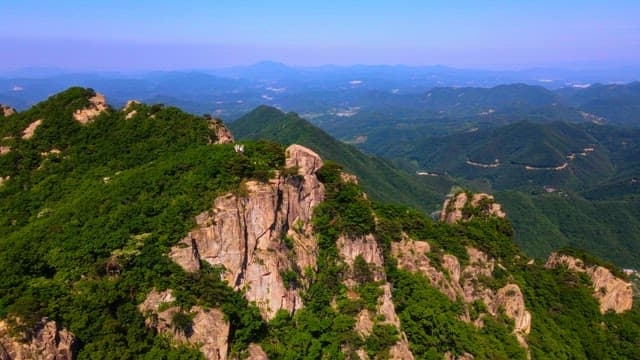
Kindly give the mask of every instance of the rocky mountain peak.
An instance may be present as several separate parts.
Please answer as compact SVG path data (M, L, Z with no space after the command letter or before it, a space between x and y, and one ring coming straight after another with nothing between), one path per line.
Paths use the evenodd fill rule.
M217 119L210 119L208 125L209 129L214 131L216 136L215 144L228 144L234 142L234 138L230 130L225 126L221 120ZM210 142L214 142L211 139Z
M316 173L322 165L320 157L312 151L299 145L291 145L286 151L286 168L297 168L299 177L280 175L266 183L251 181L245 184L247 195L227 194L215 199L212 209L196 217L197 228L193 229L171 252L170 257L187 271L196 271L200 269L200 261L205 261L214 266L224 266L224 277L233 288L244 291L248 301L255 301L266 319L272 319L280 308L292 313L304 305L297 289L287 287L282 278L283 271L314 269L316 264L317 241L312 233L311 218L314 207L324 200L325 193L324 186L317 178ZM295 253L295 258L288 255Z
M136 115L137 114L137 110L135 108L136 106L141 104L139 101L135 100L128 100L127 102L121 111L125 113L126 113L125 118L126 120L130 119Z
M7 117L16 113L16 110L13 108L12 107L0 104L0 112L4 115L2 116Z
M440 221L452 224L461 221L468 221L477 216L481 216L485 217L492 216L503 218L507 215L502 210L501 205L494 200L493 196L483 193L472 194L465 192L460 192L450 195L445 201L440 216Z
M99 93L95 93L95 95L88 99L90 103L86 108L76 110L73 114L74 119L82 124L86 124L102 113L108 110L108 106L106 102L105 96Z
M555 268L559 266L566 266L569 270L587 274L591 279L594 292L593 296L597 299L600 304L600 310L603 314L611 310L617 313L621 313L631 309L633 305L633 292L631 283L613 275L610 270L602 266L585 264L583 260L577 258L569 255L553 252L549 257L545 265L546 268Z

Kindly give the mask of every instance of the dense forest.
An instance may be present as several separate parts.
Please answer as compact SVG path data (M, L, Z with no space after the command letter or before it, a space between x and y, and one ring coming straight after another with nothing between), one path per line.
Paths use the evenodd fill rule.
M312 222L316 268L284 270L280 276L288 289L298 291L305 306L292 313L282 309L272 318L265 318L260 304L247 301L244 293L222 279L221 269L202 260L200 271L186 272L167 255L196 225L195 216L211 209L215 199L228 193L245 200L252 196L248 181L267 184L277 178L296 185L305 180L296 167L286 167L287 154L283 145L258 139L240 141L243 150L219 141L220 120L187 114L177 108L133 103L124 110L106 108L85 124L77 121L76 113L92 107L93 89L73 88L53 96L29 110L0 118L1 144L5 150L0 158L0 317L11 329L8 336L29 342L36 324L46 317L75 335L74 357L78 359L202 359L198 344L174 341L170 334L189 333L193 319L188 310L194 306L222 310L229 325L228 358L247 358L249 346L258 345L270 359L383 359L392 357L396 348L405 341L415 359L436 359L472 356L476 359L589 359L640 359L640 309L602 312L590 277L565 266L550 267L529 257L518 248L511 220L489 214L494 201L484 200L460 209L465 220L449 224L432 219L423 212L398 204L406 198L396 193L385 194L403 181L417 188L426 184L382 176L378 181L361 179L363 189L380 190L381 203L369 197L356 181L345 175L345 171L368 165L373 177L391 166L371 157L365 165L325 161L315 175L324 186L324 200L313 209ZM492 310L480 296L470 303L461 295L452 298L443 293L443 284L455 282L446 260L455 258L463 270L475 266L471 254L480 253L492 271L458 281L484 294L497 294L507 286L518 287L530 318L530 330L519 333L512 315L502 306ZM178 309L171 322L171 333L158 333L138 307L152 290L172 289ZM414 271L403 265L414 253L397 251L399 245L426 242L431 249L420 254L434 271L443 277L435 283L427 272ZM379 265L358 254L351 263L345 260L344 242L356 243L371 239ZM579 252L567 250L562 253L583 259L585 266L601 266L627 282L620 269ZM391 298L397 326L380 310ZM433 201L433 190L425 190L408 203ZM294 245L285 235L276 244L289 255ZM360 315L370 318L370 330L360 330ZM275 114L278 121L296 120L294 115Z

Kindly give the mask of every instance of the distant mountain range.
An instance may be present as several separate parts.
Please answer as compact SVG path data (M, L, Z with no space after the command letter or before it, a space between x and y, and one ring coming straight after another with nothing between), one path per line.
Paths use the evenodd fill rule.
M637 124L638 120L632 113L638 98L637 86L589 85L599 83L628 83L640 78L640 68L594 71L571 71L552 69L537 69L517 71L493 71L449 68L444 66L412 67L406 66L348 66L292 67L272 62L263 62L256 65L212 70L123 73L108 72L82 73L50 69L29 69L0 73L0 102L22 110L69 86L78 85L100 89L118 106L133 98L148 102L162 101L168 105L175 105L194 113L209 113L229 119L235 119L262 104L297 112L336 136L345 139L357 134L345 131L337 123L346 118L358 122L359 117L369 118L379 116L381 112L394 124L422 124L446 117L482 117L473 121L498 120L514 114L543 119L563 117L577 121L585 117L591 120L603 117L605 122ZM611 88L605 104L582 101L581 97L587 98L598 88ZM617 110L612 112L608 104L615 104ZM503 84L521 84L513 86L503 86ZM433 99L425 98L430 92Z
M558 247L567 244L589 249L619 264L639 267L637 258L640 229L637 216L638 186L631 181L640 177L640 154L637 128L640 124L640 83L614 84L590 84L596 81L607 82L640 78L617 78L619 74L611 71L607 79L591 74L565 72L566 77L541 70L529 72L483 72L436 67L372 66L295 68L276 63L261 63L253 66L208 71L139 73L135 74L58 74L53 70L30 76L0 78L0 102L23 109L68 86L76 84L101 89L117 108L130 99L178 106L189 112L232 120L230 126L239 138L266 138L285 143L301 143L312 148L325 158L335 160L360 177L364 190L376 200L409 204L431 213L453 184L460 183L478 190L497 191L516 226L517 241L530 255L541 256ZM555 211L564 207L579 220L573 220ZM528 221L531 215L541 220L533 227Z

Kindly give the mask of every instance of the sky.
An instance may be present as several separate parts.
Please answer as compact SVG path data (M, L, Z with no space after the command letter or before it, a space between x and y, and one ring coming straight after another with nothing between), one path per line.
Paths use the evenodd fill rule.
M640 1L605 0L469 1L454 0L388 1L304 1L183 0L179 1L147 0L115 0L103 1L69 0L1 0L0 40L3 50L0 59L0 70L34 67L45 67L90 70L154 70L214 68L248 64L268 60L299 66L368 64L443 65L462 68L517 69L536 67L615 67L640 65Z

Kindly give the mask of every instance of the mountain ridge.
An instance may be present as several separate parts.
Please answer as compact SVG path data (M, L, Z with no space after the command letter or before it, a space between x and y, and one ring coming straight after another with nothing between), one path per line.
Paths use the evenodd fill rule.
M451 223L434 221L419 210L374 202L362 190L357 179L334 162L324 160L307 148L260 141L233 141L220 120L186 114L179 109L133 102L121 109L105 106L93 89L72 88L27 111L11 115L0 123L0 134L12 151L0 156L0 175L11 177L0 186L0 356L14 360L34 352L73 359L99 358L272 359L286 358L395 359L430 358L626 358L637 355L640 312L629 306L629 280L616 268L580 253L572 252L547 266L524 255L514 243L512 226L493 197L457 190L440 210ZM42 120L29 137L23 138L24 130L37 120ZM576 267L555 264L567 261Z
M230 130L240 139L251 139L262 138L287 144L296 143L309 147L320 154L324 159L337 161L344 165L347 170L358 176L363 187L369 195L380 201L410 204L429 212L435 210L439 205L441 200L453 184L451 180L444 178L435 179L431 177L425 178L399 170L392 164L381 159L369 156L362 153L354 147L338 141L320 129L293 113L286 114L275 108L263 105L239 119L229 123Z

